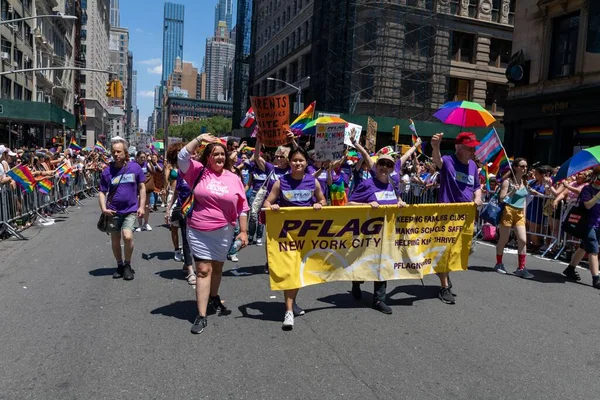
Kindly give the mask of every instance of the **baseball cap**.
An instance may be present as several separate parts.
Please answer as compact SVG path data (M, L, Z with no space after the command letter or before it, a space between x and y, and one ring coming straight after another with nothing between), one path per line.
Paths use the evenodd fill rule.
M9 149L6 150L8 155L9 156L13 157L17 155L16 153Z
M456 140L456 144L461 144L470 147L475 147L480 145L480 143L477 139L475 134L472 132L462 132L457 136Z
M382 154L378 157L377 161L382 160L387 160L393 162L395 162L394 158L389 154Z

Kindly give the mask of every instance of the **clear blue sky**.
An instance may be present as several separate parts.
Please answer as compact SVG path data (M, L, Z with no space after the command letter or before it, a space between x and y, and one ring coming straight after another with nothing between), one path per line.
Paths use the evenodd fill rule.
M120 17L121 27L128 28L130 33L130 49L133 53L134 59L134 68L138 73L137 98L137 106L140 112L140 128L146 129L147 118L151 115L153 108L154 87L160 83L162 64L162 26L164 6L164 0L126 0L120 2ZM184 41L184 61L192 62L200 71L205 52L206 38L213 36L214 20L214 10L218 0L172 0L171 3L185 4ZM234 11L233 22L234 26L236 16L235 9L237 1L233 0Z

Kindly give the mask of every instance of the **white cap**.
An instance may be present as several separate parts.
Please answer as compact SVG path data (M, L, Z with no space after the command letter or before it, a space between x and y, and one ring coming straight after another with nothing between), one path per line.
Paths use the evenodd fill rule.
M0 155L7 151L8 150L4 145L0 145Z
M12 157L17 156L17 153L16 153L9 149L5 150L7 151L8 155Z

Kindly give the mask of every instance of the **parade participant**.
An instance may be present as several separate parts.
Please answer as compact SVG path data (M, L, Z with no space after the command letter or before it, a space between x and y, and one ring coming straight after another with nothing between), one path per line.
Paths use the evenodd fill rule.
M261 155L261 141L257 137L256 142L255 152L253 156L253 160L250 165L250 182L249 184L252 189L248 199L248 203L251 207L256 195L260 189L267 180L272 172L273 172L274 166ZM264 227L263 223L259 221L258 214L252 213L250 214L248 230L250 244L254 243L259 246L262 246L263 242ZM255 238L257 242L253 242Z
M433 161L440 170L438 203L451 203L474 202L476 206L482 205L481 194L481 187L476 164L473 160L475 153L475 147L480 144L473 132L462 132L457 137L455 143L455 154L441 156L440 149L443 133L433 135L431 143L433 149L432 156ZM455 295L452 291L452 286L448 272L438 274L441 285L441 289L438 296L445 304L455 304Z
M178 154L185 144L181 142L170 144L166 153L168 166L170 166L170 170L167 181L172 182L173 188L173 193L168 200L165 218L165 222L170 225L172 239L175 247L175 261L183 261L183 270L188 284L193 285L197 283L192 254L187 236L187 226L186 219L182 217L180 211L176 221L172 221L173 211L177 206L181 210L181 206L191 193L191 189L187 183L178 172L177 165L177 160ZM182 234L183 250L179 249L179 244L178 229L180 229Z
M600 229L600 166L596 166L592 172L592 183L584 187L581 192L581 200L588 212L588 233L584 240L584 248L588 255L589 268L592 275L592 283L594 288L600 289L599 262L598 255L599 251Z
M526 260L526 249L527 239L525 221L526 199L528 195L528 191L524 177L527 171L527 161L523 158L517 158L512 164L512 172L507 172L503 178L498 199L505 205L502 215L499 227L499 239L496 246L496 263L495 268L496 272L503 274L507 273L502 260L504 249L509 239L511 227L515 233L518 244L518 268L514 274L525 279L532 279L534 276L525 268Z
M102 173L100 182L99 203L101 212L111 218L107 231L111 236L111 242L113 254L117 262L117 270L113 275L114 280L123 277L126 281L134 279L134 271L131 266L131 259L134 248L133 232L136 216L139 218L143 217L145 211L146 193L144 184L145 176L138 163L129 162L128 145L124 139L112 140L112 151L113 161ZM121 247L121 237L124 244L124 259Z
M135 230L135 232L139 232L143 230L149 231L153 230L149 223L149 217L151 209L152 194L153 190L149 190L148 184L145 184L146 197L148 201L146 205L145 204L146 209L142 217L138 217L138 226ZM146 153L142 151L138 151L136 155L136 161L142 170L145 176L145 182L148 182L152 175L154 171L152 164L147 162L147 157Z
M349 206L368 204L373 208L377 208L381 205L396 205L401 208L407 205L398 197L394 187L394 183L390 176L395 166L394 158L390 155L380 155L377 161L375 169L375 176L364 181L353 191L347 204ZM374 290L372 308L386 314L392 314L392 309L385 303L386 295L387 281L374 281ZM362 294L359 281L353 281L351 292L355 299L360 299Z
M291 167L291 172L281 177L273 186L267 198L264 203L264 208L269 208L273 211L277 211L282 207L312 207L316 210L320 210L326 203L321 187L316 178L306 172L308 159L308 155L306 151L300 147L296 147L289 152L289 160ZM293 329L294 323L294 316L303 315L304 311L296 305L296 298L300 289L284 290L285 304L286 310L282 327L285 331ZM316 202L312 201L314 196Z
M534 233L541 234L544 217L544 197L546 194L546 189L552 182L545 176L546 172L544 167L538 166L533 171L534 179L529 181L528 184L530 194L534 196L531 200L526 214L527 226L527 231L531 232L528 236L528 240L531 244L531 250L535 252L539 251L540 247L540 237Z
M154 211L158 211L158 203L160 199L162 207L166 206L165 205L165 200L164 196L165 192L164 187L164 164L160 162L157 154L152 154L150 158L150 164L152 165L153 173L152 173L154 185L155 186L154 191L150 193L151 197L153 200L150 205Z
M195 263L197 274L196 292L198 313L191 330L195 334L201 333L207 325L207 308L209 304L214 311L220 310L222 314L230 313L221 301L218 293L222 275L222 271L232 240L232 232L238 218L240 219L240 233L237 237L244 248L248 242L246 226L248 207L242 183L238 176L230 171L229 159L224 145L217 139L208 134L202 134L190 142L178 154L178 165L185 181L189 183L194 197L193 211L187 221L188 239ZM209 142L202 154L199 162L191 159L191 157L203 140Z

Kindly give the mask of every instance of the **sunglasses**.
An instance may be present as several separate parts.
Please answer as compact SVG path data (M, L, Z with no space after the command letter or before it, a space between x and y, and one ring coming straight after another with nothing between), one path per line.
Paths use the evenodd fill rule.
M378 165L383 167L392 168L394 167L394 163L393 163L390 161L378 161L377 164Z
M276 155L275 158L278 159L285 159L286 157L282 155Z

